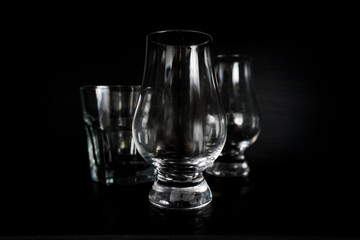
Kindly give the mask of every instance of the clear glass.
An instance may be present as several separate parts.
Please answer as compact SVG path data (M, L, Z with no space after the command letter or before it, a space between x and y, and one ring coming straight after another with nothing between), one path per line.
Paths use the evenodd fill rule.
M169 30L149 34L146 39L146 56L144 74L140 98L135 114L133 124L133 135L137 149L146 161L153 164L157 170L157 178L149 194L149 199L152 204L161 208L186 210L191 209L198 209L210 203L212 195L208 185L203 176L203 171L212 164L222 151L226 138L226 129L225 116L214 75L213 62L211 48L212 39L210 35L201 32L185 30Z
M260 114L257 102L251 74L251 62L250 57L233 54L235 55L219 55L215 56L215 69L217 76L221 98L226 112L227 120L227 129L228 133L226 143L221 154L212 167L206 169L206 173L217 176L232 177L244 177L248 176L250 169L244 154L245 150L256 141L260 133Z
M140 157L136 149L132 136L132 130L131 128L133 116L139 96L141 86L82 86L80 89L84 123L87 137L88 151L91 177L93 181L109 184L132 184L152 181L155 179L154 168Z

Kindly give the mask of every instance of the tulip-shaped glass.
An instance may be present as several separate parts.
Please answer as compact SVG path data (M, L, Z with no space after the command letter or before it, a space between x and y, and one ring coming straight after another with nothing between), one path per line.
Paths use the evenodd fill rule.
M249 57L234 54L232 55L217 55L215 58L215 69L219 86L219 90L227 117L227 140L221 155L216 161L212 167L206 169L206 173L217 176L230 177L244 177L248 176L250 169L244 155L245 150L256 141L260 132L260 114L256 99L254 87L251 76L251 62Z
M146 39L146 56L144 73L141 92L133 122L133 136L137 149L144 159L154 165L157 171L157 178L149 194L149 199L152 204L160 208L185 210L198 209L210 203L212 196L211 192L203 176L203 171L212 164L222 151L226 138L226 131L225 114L218 91L213 65L212 50L212 37L205 33L187 30L168 30L149 34Z

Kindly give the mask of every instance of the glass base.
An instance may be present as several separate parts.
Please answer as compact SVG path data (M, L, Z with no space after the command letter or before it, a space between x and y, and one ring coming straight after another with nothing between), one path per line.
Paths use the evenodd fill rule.
M246 160L241 160L243 161L235 162L214 162L213 166L210 167L205 170L206 173L214 176L223 177L247 177L249 174L250 169L248 165Z
M181 186L181 184L175 184L178 186L170 185L172 183L167 183L157 180L155 181L149 194L149 199L150 203L157 207L165 209L178 210L195 210L200 209L204 207L210 203L212 199L212 194L210 189L207 183L204 178L204 180L194 185Z

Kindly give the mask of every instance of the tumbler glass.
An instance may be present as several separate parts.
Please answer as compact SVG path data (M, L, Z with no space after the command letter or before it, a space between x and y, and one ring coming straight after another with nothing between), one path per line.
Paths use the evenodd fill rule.
M212 37L205 33L188 30L169 30L151 33L147 37L145 69L140 98L136 110L133 123L133 135L137 148L146 161L153 164L157 170L157 178L149 194L149 200L153 205L161 208L187 210L201 208L210 203L212 196L210 189L203 176L203 171L212 164L222 151L226 138L225 113L222 106L214 74L212 52Z
M205 172L216 176L231 177L244 177L248 176L250 169L244 154L245 150L256 141L260 133L260 114L256 99L254 87L251 75L251 60L249 57L236 54L230 55L218 55L215 57L216 71L221 96L227 119L227 139L223 150L220 156L215 162L212 167L207 168Z
M80 88L83 117L87 138L88 152L91 177L93 181L109 184L131 184L147 182L154 180L154 169L151 165L144 161L137 151L132 136L132 131L131 126L136 105L140 92L140 86L127 86L111 85L109 86L83 86Z

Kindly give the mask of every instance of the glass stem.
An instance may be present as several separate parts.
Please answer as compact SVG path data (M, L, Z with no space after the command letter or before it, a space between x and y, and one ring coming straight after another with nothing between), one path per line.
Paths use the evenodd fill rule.
M239 150L239 152L237 156L236 157L237 160L241 161L245 161L245 152L246 148L245 147L241 147L240 145Z
M204 180L203 173L201 172L175 172L167 171L163 169L157 169L158 174L157 175L157 179L163 183L169 183L173 184L174 183L187 185L189 184L196 185Z

